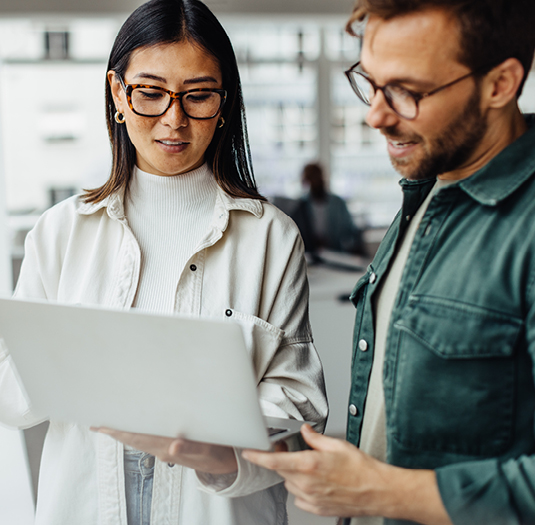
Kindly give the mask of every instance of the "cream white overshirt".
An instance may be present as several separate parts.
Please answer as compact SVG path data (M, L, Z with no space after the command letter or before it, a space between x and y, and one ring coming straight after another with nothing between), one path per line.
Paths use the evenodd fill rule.
M182 270L176 291L174 312L227 319L226 310L233 312L231 318L247 322L252 360L256 374L261 405L265 415L303 419L324 424L327 408L321 364L314 348L308 318L308 289L302 242L294 223L271 204L251 199L235 199L218 189L211 227ZM140 273L140 248L125 218L122 196L114 195L99 204L85 204L75 196L46 211L26 238L25 255L15 297L45 299L69 304L102 305L130 309L136 292ZM107 436L93 433L84 427L51 421L42 456L36 525L127 525L124 489L123 446ZM193 470L156 461L151 522L158 525L281 525L286 523L286 492L278 475L245 462L237 450L239 470L236 482L222 490L202 484ZM0 421L12 427L27 428L40 422L23 395L13 372L8 349L0 349ZM221 410L218 400L214 398L214 409Z

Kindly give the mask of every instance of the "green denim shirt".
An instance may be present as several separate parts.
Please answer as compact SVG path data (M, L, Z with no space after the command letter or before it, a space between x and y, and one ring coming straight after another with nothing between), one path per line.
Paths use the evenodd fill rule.
M387 428L387 457L389 463L408 468L435 469L442 499L454 525L535 524L535 440L534 431L535 389L534 385L535 327L535 118L526 116L530 129L471 177L442 188L432 199L419 227L406 264L390 321L383 372ZM356 285L351 298L357 309L354 337L350 402L353 406L348 421L347 439L358 446L373 358L374 336L373 296L386 274L391 260L409 222L434 185L435 180L419 181L402 180L403 206L388 232L366 274Z

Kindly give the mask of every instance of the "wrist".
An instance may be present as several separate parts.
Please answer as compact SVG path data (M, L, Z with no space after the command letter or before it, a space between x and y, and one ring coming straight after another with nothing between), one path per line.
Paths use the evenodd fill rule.
M435 471L429 470L415 470L392 467L389 477L389 487L386 491L387 500L384 509L384 517L394 519L412 521L426 525L453 525L443 504L437 484Z
M236 455L233 448L214 445L210 457L210 461L203 467L196 469L198 472L202 472L206 474L219 475L236 475L238 470Z
M238 476L238 465L234 448L214 446L213 453L213 457L216 461L212 463L209 469L203 470L196 469L196 473L199 480L202 484L218 492L226 489L234 484Z

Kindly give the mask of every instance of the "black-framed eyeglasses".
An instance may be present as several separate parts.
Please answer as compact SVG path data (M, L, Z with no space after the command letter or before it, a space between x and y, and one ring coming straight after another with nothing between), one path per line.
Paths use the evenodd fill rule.
M182 111L190 118L198 120L206 120L215 118L225 104L227 96L227 91L222 89L200 88L178 92L174 92L161 87L143 84L125 84L121 76L117 74L126 95L129 107L135 114L146 117L159 117L166 113L175 99L179 101Z
M435 94L463 80L481 72L489 68L480 68L458 78L453 81L425 93L414 92L403 87L395 83L390 83L383 86L377 85L362 69L359 61L345 72L352 88L361 101L367 105L371 106L372 101L378 91L382 91L386 101L390 108L399 116L408 120L413 120L419 115L419 102L423 99Z

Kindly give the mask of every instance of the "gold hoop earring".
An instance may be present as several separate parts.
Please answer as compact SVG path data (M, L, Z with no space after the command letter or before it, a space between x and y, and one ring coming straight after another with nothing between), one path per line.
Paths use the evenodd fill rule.
M225 120L222 116L221 118L220 116L218 128L222 128L225 124Z
M120 111L116 111L115 116L115 121L119 124L123 124L125 121L126 120L124 114L119 112Z

